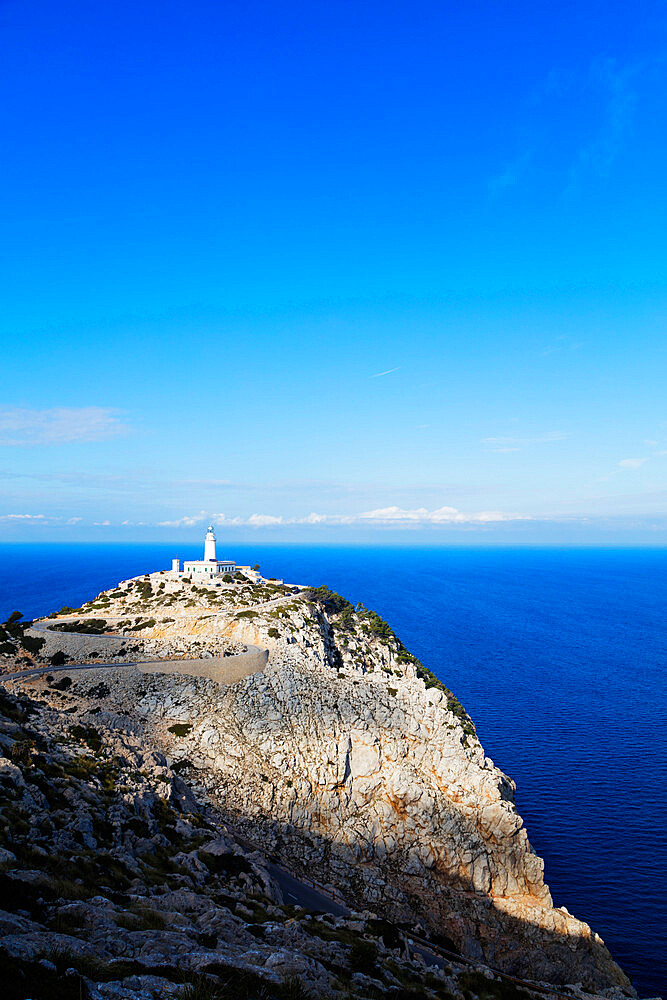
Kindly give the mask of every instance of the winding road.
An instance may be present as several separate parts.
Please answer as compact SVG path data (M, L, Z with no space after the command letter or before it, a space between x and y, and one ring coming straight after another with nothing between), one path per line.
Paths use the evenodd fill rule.
M179 672L174 669L174 664L178 664L180 658L167 658L158 660L148 660L101 662L94 662L30 668L18 672L0 674L0 681L20 679L22 677L37 676L62 671L69 671L88 669L102 669L115 667L126 668L146 666L157 667L161 664L170 665L170 672ZM199 662L207 664L249 656L253 658L260 654L265 654L268 662L269 649L244 642L245 651L228 657L213 657L194 659L182 658L184 662ZM138 637L123 634L95 635L91 633L67 632L62 634L72 637L83 638L94 643L98 638L101 643L111 638L129 641ZM30 631L48 632L55 636L59 633L52 628L53 620L42 619L31 622ZM287 599L283 597L252 607L261 607L272 606ZM77 620L81 616L68 616L60 620L64 621ZM182 617L193 618L197 615L188 615ZM122 620L127 616L114 616ZM187 669L182 672L187 675Z

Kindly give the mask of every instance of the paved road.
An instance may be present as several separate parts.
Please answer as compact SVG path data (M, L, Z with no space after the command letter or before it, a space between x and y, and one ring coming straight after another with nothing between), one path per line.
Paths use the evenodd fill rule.
M328 913L338 916L346 916L350 914L349 909L318 890L302 882L274 863L267 862L266 866L282 891L285 904L297 905L312 911Z
M293 904L314 912L328 913L337 916L350 916L352 911L321 891L302 882L274 863L266 862L266 867L281 889L285 904ZM442 949L430 947L427 942L420 938L416 939L408 934L405 938L406 951L407 955L419 955L427 967L449 968L453 962L476 967L478 963L457 953ZM505 980L551 997L557 997L563 1000L572 1000L568 995L555 988L537 986L494 969L495 974Z
M169 664L173 668L168 672L174 672L173 664L180 662L178 657L169 659L104 662L93 662L81 664L67 664L56 667L52 665L40 668L33 668L10 674L0 674L0 681L18 679L22 677L36 676L49 673L87 669L95 669L117 667L131 667L147 665L156 666L163 664ZM53 635L63 634L67 636L82 637L94 642L97 638L101 642L106 641L109 637L124 640L135 638L137 636L127 636L123 634L99 635L72 632L60 633L52 629L53 620L43 619L32 622L30 628L36 631L49 632ZM234 658L249 655L254 656L261 653L266 653L268 662L269 652L266 648L244 643L246 649L244 653L233 654ZM201 658L201 663L208 663L217 658ZM266 604L275 604L277 600L272 600ZM71 620L69 615L64 621ZM81 616L74 616L75 621ZM198 676L196 673L188 676Z
M326 894L302 882L274 863L267 862L266 866L270 874L278 884L282 892L284 901L286 905L292 904L314 912L328 913L337 916L350 916L352 911ZM419 954L427 965L443 968L450 963L445 959L412 940L408 938L407 943L412 954Z
M266 867L271 875L278 884L282 892L285 905L293 904L314 912L328 913L337 916L351 916L351 910L319 890L302 882L274 863L267 862ZM409 941L410 951L419 954L427 965L443 968L449 963L441 957L413 941Z
M138 662L126 662L96 663L77 664L58 666L50 666L38 668L33 668L9 674L0 674L0 682L34 676L64 672L68 673L73 671L82 670L90 670L104 668L121 667L121 668L138 666ZM175 661L157 661L160 662L168 662L172 663Z

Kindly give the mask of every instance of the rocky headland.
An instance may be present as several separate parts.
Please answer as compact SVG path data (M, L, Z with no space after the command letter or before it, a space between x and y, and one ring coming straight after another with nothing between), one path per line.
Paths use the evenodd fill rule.
M265 581L200 586L174 573L156 573L121 583L78 609L65 608L41 622L25 624L15 615L0 629L0 660L5 674L0 709L0 808L2 898L0 964L15 997L190 997L502 998L534 996L635 996L629 981L590 927L554 904L514 804L514 783L485 756L469 716L452 693L409 653L387 623L361 605L354 607L325 587L305 590Z

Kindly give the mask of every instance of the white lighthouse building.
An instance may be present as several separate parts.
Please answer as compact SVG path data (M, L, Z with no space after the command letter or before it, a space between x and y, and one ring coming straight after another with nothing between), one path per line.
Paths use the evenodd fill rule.
M212 525L209 525L205 538L204 549L204 562L208 563L213 562L217 563L216 548L216 540Z
M213 526L209 524L204 543L204 560L194 560L184 561L183 568L184 573L200 579L211 579L228 573L233 574L237 569L236 562L229 560L218 560L216 553L216 540Z
M261 578L258 572L247 566L239 566L232 560L218 559L216 552L216 539L213 526L209 524L204 543L204 560L188 560L183 562L183 573L190 576L195 580L202 581L219 582L225 574L233 574L239 571L251 582L258 582ZM173 559L172 564L172 572L179 574L180 559Z

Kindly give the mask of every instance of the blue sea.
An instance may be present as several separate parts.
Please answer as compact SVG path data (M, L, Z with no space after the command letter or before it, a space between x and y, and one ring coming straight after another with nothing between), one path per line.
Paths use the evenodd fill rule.
M242 563L260 562L263 574L301 583L325 583L354 602L361 601L387 619L408 647L456 693L475 721L485 752L517 782L517 804L534 847L545 860L546 876L555 902L593 925L644 997L667 992L667 549L458 549L224 546L224 554ZM0 621L16 608L31 618L67 604L73 606L129 576L170 566L171 557L199 558L201 545L54 545L0 545Z

